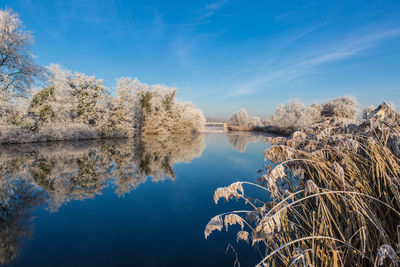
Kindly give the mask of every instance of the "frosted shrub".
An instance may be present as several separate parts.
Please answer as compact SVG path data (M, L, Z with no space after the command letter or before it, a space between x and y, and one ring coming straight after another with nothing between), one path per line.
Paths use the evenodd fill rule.
M321 116L326 117L336 117L345 118L349 119L356 120L359 113L361 107L360 106L356 100L351 96L344 96L339 98L327 101L327 102L322 104Z
M286 105L279 104L275 112L266 122L269 130L285 134L289 134L298 129L306 127L325 118L336 117L338 118L355 120L357 118L360 108L360 106L354 98L350 96L344 96L339 98L331 100L321 104L314 103L308 107L298 101L293 101Z
M375 110L377 108L373 105L370 105L370 106L365 107L362 112L362 117L363 119L367 119L367 115L371 112Z
M263 120L262 122L261 118L257 117L249 117L248 122L248 126L251 127L256 127L263 126Z
M43 137L38 134L26 129L24 129L18 126L4 122L0 122L0 144L5 143L29 143L33 142L46 141Z
M99 138L99 135L95 129L86 124L80 123L60 124L49 123L44 125L40 128L39 133L45 140L49 141L72 140L79 140L94 139Z
M316 103L312 103L305 111L307 124L317 122L317 121L321 120L321 106ZM307 126L309 125L305 125Z
M309 107L307 107L302 103L298 101L292 101L287 105L279 104L275 112L267 122L268 125L276 127L280 131L284 133L289 133L299 128L307 126L316 121L320 118L320 113L318 104L314 104Z

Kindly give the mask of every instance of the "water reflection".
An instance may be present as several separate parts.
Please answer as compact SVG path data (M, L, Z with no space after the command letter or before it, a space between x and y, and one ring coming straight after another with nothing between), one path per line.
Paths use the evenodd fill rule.
M32 223L34 208L43 204L46 197L44 192L38 191L35 186L24 179L19 178L8 181L4 179L0 183L1 207L0 212L1 216L0 221L0 264L3 265L9 263L17 257L23 243L26 239L30 239L33 231L33 225Z
M250 143L255 143L266 138L268 136L276 136L274 135L269 133L255 132L250 132L232 131L226 133L228 140L229 141L233 148L241 152L245 152L247 147Z
M118 196L122 196L130 192L149 179L156 182L168 179L175 180L174 165L181 162L190 163L193 159L201 156L206 145L203 135L186 136L179 135L175 136L146 136L139 140L130 140L124 139L112 140L50 143L0 146L0 265L11 263L17 256L25 240L29 240L33 232L34 208L42 206L54 213L63 205L71 201L92 198L100 194L107 187L115 188L115 192ZM234 133L228 135L228 139L234 148L244 151L249 143L259 140L262 136L256 136L249 133Z

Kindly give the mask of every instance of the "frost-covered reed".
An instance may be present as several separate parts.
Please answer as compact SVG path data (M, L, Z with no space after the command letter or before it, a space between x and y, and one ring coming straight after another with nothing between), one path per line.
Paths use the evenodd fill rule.
M266 165L265 171L256 183L237 182L230 186L217 189L214 196L216 201L221 198L228 200L232 198L243 199L249 206L249 210L233 211L218 215L212 219L206 227L205 236L209 236L213 230L221 230L226 224L226 220L239 223L241 228L237 240L245 239L264 253L259 260L259 266L283 265L288 266L398 266L400 247L400 115L391 106L384 103L367 115L367 119L354 124L354 117L342 118L327 118L306 128L296 131L288 137L277 137L267 139L271 146L265 150ZM256 201L244 194L247 186L254 186L267 193L263 202ZM228 214L235 214L235 221L230 219Z

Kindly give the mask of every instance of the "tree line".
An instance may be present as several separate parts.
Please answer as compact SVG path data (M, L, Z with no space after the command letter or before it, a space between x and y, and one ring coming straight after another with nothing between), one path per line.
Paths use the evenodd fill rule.
M25 30L18 14L9 9L0 10L0 143L38 142L39 141L92 139L110 137L129 137L145 134L195 133L203 130L205 123L205 119L201 111L190 102L180 103L176 98L176 88L160 84L150 85L141 82L136 78L123 77L117 80L114 95L104 84L104 80L82 73L74 72L56 64L52 64L46 67L40 66L35 63L30 48L34 39L30 32Z

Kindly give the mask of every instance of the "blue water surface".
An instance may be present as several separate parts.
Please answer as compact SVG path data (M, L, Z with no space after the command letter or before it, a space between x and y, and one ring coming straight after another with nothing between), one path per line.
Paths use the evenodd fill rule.
M191 138L176 137L160 139L156 137L138 141L129 140L78 142L68 143L3 146L0 151L2 199L1 228L0 236L2 240L1 264L11 266L233 266L236 256L232 249L226 251L229 244L233 246L241 266L254 266L260 259L258 252L244 241L236 242L236 234L240 227L232 225L229 231L213 232L206 241L204 237L204 227L213 216L226 211L248 208L243 202L233 200L215 205L213 195L216 188L240 180L253 182L260 175L256 172L264 166L265 137L257 134L237 134L211 133ZM249 188L251 194L261 194Z

